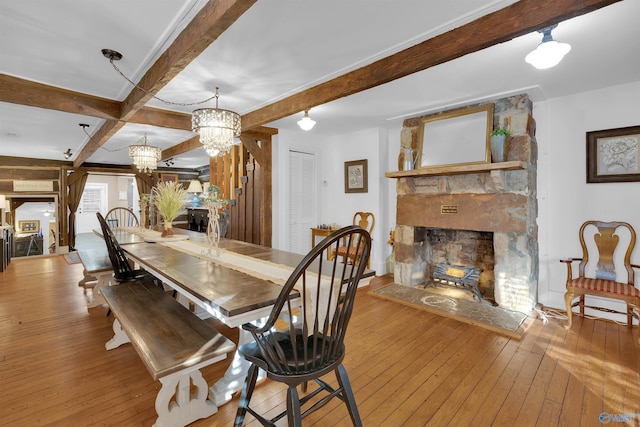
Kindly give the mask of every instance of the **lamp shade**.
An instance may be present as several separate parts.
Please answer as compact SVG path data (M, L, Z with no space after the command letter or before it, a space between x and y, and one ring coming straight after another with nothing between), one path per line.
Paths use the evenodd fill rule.
M191 180L189 186L187 190L188 193L200 193L204 190L203 189L201 182L197 180Z
M5 209L5 206L7 202L5 197L4 195L0 195L0 209Z

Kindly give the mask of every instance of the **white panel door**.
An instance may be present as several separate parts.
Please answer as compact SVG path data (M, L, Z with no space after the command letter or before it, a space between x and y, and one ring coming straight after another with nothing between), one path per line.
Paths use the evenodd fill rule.
M311 248L311 233L310 228L312 227L316 217L316 196L315 192L316 186L315 155L296 151L289 151L289 168L288 207L287 211L289 219L288 225L289 231L289 251L301 254L306 254Z
M108 184L104 183L87 183L84 188L82 197L76 215L76 234L83 233L91 233L93 229L99 229L100 226L95 212L101 212L102 215L106 215L107 207Z

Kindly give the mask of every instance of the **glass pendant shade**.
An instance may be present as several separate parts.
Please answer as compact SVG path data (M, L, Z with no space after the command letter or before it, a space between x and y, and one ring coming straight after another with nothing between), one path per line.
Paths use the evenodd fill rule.
M551 31L557 26L552 26L539 31L543 36L542 41L535 50L531 52L525 57L525 61L538 69L545 69L550 68L558 64L571 49L570 44L558 42L552 38Z
M129 146L129 155L132 159L135 165L140 172L149 173L157 169L157 162L161 160L161 150L157 147L146 145L146 136L144 145L135 145Z
M303 118L297 122L297 123L301 129L307 131L312 129L316 123L315 121L310 118L308 114L308 109L305 113Z

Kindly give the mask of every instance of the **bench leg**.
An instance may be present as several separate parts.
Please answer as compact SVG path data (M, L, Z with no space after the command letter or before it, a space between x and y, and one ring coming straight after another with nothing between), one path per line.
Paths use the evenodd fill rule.
M97 274L97 281L96 285L92 288L92 297L89 299L87 296L87 304L88 308L92 308L101 306L106 304L106 302L102 296L100 291L104 286L108 286L113 275L112 271Z
M160 378L162 385L156 399L155 406L158 417L153 427L173 426L185 426L199 419L209 417L218 411L216 404L208 399L208 385L202 376L200 370L192 370L188 371L182 371ZM219 358L211 360L206 364L224 359L226 354Z
M105 344L106 350L111 350L118 347L123 344L131 342L128 337L122 328L120 322L116 317L113 324L114 337Z

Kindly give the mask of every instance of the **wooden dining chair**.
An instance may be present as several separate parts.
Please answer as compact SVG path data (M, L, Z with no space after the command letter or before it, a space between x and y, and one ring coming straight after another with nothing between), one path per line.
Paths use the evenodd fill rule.
M632 327L632 317L639 318L640 306L640 289L634 286L634 268L640 269L640 265L632 264L630 260L636 241L636 233L632 226L625 222L586 221L579 230L579 238L583 253L582 258L572 258L561 260L567 267L567 274L565 300L569 328L572 322L572 307L579 306L580 315L584 316L585 307L606 312L622 314L627 314L627 325ZM587 296L608 298L622 301L626 303L626 312L622 312L597 306L585 306L585 298ZM577 277L573 277L572 264L579 261ZM617 248L623 234L627 234L624 241L629 242L624 246ZM578 301L572 301L578 296ZM616 252L616 249L623 252ZM619 260L620 264L615 263Z
M139 227L139 222L138 218L132 210L127 208L121 207L115 207L108 211L105 217L107 223L111 228L128 227Z
M354 425L362 425L347 373L342 363L345 356L344 338L351 315L358 284L370 254L371 240L369 233L358 226L349 226L334 232L313 248L304 258L289 277L263 326L246 323L241 327L252 334L254 341L240 346L238 351L251 364L240 398L234 426L242 426L246 413L253 415L261 424L271 426L286 415L289 426L301 426L302 418L328 403L333 397L337 397L344 402ZM268 379L287 384L286 410L270 419L260 414L249 405L255 388L259 369L264 370ZM343 239L362 254L351 264L340 263L336 257L333 261L326 261L327 252L331 249L336 249ZM318 385L316 389L300 398L297 387L301 386L305 392L307 383L312 381ZM337 376L338 387L333 387L320 378L332 372Z
M331 250L328 255L330 261L337 256L342 257L343 262L353 262L356 258L360 256L356 248L350 246L344 242L335 250ZM375 225L375 217L373 213L369 212L356 212L354 215L352 224L357 225L366 230L371 236ZM367 262L367 267L370 268L369 261Z
M132 267L124 252L118 242L110 226L100 212L96 212L97 217L100 224L104 240L107 247L109 257L113 268L115 282L133 281L145 278L148 279L154 279L149 273L142 269L137 270Z

